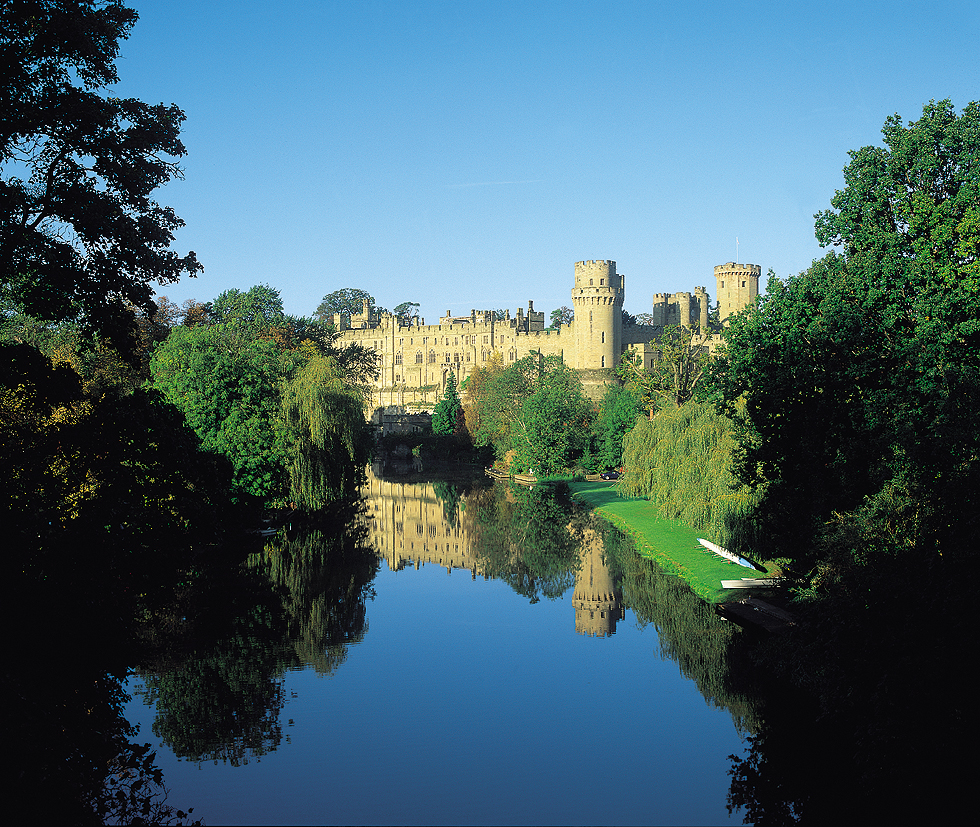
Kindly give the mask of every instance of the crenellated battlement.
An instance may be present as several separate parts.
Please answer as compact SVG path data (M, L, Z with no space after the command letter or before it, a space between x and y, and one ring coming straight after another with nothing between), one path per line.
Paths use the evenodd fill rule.
M606 290L621 290L623 286L623 280L622 275L616 272L616 262L611 260L588 260L575 262L575 288L602 288Z
M744 271L757 276L761 276L761 266L754 264L747 264L728 262L724 264L715 266L714 269L716 276L720 273L727 271L740 272Z

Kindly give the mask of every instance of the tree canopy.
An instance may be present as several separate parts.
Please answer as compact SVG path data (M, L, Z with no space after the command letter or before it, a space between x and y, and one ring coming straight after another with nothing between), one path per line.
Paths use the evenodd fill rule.
M182 411L206 448L228 457L233 467L237 492L268 500L282 500L288 496L307 508L322 509L330 496L350 493L366 458L362 442L361 383L378 371L375 354L358 345L338 347L336 333L317 321L284 315L278 291L261 284L246 291L228 290L213 302L210 316L218 323L176 327L154 352L150 365L154 385Z
M533 469L535 473L548 473L569 467L589 449L591 425L594 414L593 406L585 396L578 375L558 357L532 354L505 368L499 359L477 370L467 379L466 398L466 421L476 447L492 445L499 459L508 455L520 470Z
M555 327L562 325L568 325L574 318L574 313L573 309L566 306L562 306L552 311L550 315L550 326Z
M402 302L394 307L392 313L398 319L401 324L406 326L412 324L413 320L419 316L419 310L420 304L417 302Z
M339 314L351 316L363 313L363 301L368 300L371 310L376 310L375 298L366 291L355 288L342 288L324 296L321 302L316 309L314 316L321 321L329 321L334 314Z
M695 340L694 330L685 326L671 325L665 327L659 338L649 343L657 348L658 353L652 366L648 367L638 363L632 354L625 352L617 370L618 375L631 390L652 419L657 407L665 403L678 407L695 397L706 374L709 358L708 349Z
M980 105L971 102L958 116L949 101L925 105L921 119L906 126L896 114L883 127L885 147L866 147L851 153L843 189L832 198L832 208L815 216L819 242L840 247L796 277L772 279L758 306L733 319L721 377L728 406L744 394L747 401L740 470L743 480L766 489L758 517L781 550L811 563L818 538L843 514L866 508L885 509L902 546L918 547L925 559L941 554L947 561L976 529L980 419L975 402L980 396L980 145Z
M127 37L138 15L117 0L91 1L21 0L0 5L0 175L0 290L16 299L28 313L46 321L80 318L88 328L112 336L118 348L132 346L133 319L125 303L153 312L151 282L169 283L202 270L193 252L182 256L170 249L176 230L184 224L169 207L160 206L150 196L155 189L182 174L177 162L186 152L178 136L185 116L176 105L148 105L139 100L114 98L107 90L119 80L116 69L120 41Z

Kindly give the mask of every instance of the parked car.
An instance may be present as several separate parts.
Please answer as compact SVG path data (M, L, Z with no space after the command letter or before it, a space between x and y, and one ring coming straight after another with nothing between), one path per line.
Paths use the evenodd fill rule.
M620 477L620 473L615 470L609 470L604 472L600 475L603 480L615 480Z

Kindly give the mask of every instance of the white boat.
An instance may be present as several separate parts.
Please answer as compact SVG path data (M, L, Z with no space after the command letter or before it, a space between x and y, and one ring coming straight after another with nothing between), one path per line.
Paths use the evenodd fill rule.
M702 538L697 538L697 541L704 547L719 556L729 561L749 568L756 569L755 565L746 559L734 554L712 542Z
M738 580L721 580L722 589L772 588L781 584L781 578L743 578Z

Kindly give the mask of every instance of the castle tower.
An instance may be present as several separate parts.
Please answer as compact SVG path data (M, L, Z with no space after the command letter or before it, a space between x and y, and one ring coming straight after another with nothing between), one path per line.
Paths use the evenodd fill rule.
M707 334L708 328L708 295L704 286L697 286L695 289L695 296L697 304L698 318L697 322L699 333L703 335Z
M575 284L572 290L574 346L573 367L580 369L614 369L617 365L622 346L623 276L616 272L616 261L591 260L575 262Z
M758 296L761 266L753 264L738 264L730 262L714 267L716 281L720 320L724 323L730 316L748 306Z
M577 633L594 637L604 637L615 634L617 622L625 617L620 593L604 557L604 545L601 536L587 529L584 534L579 568L576 572L572 603L575 611L575 628Z

